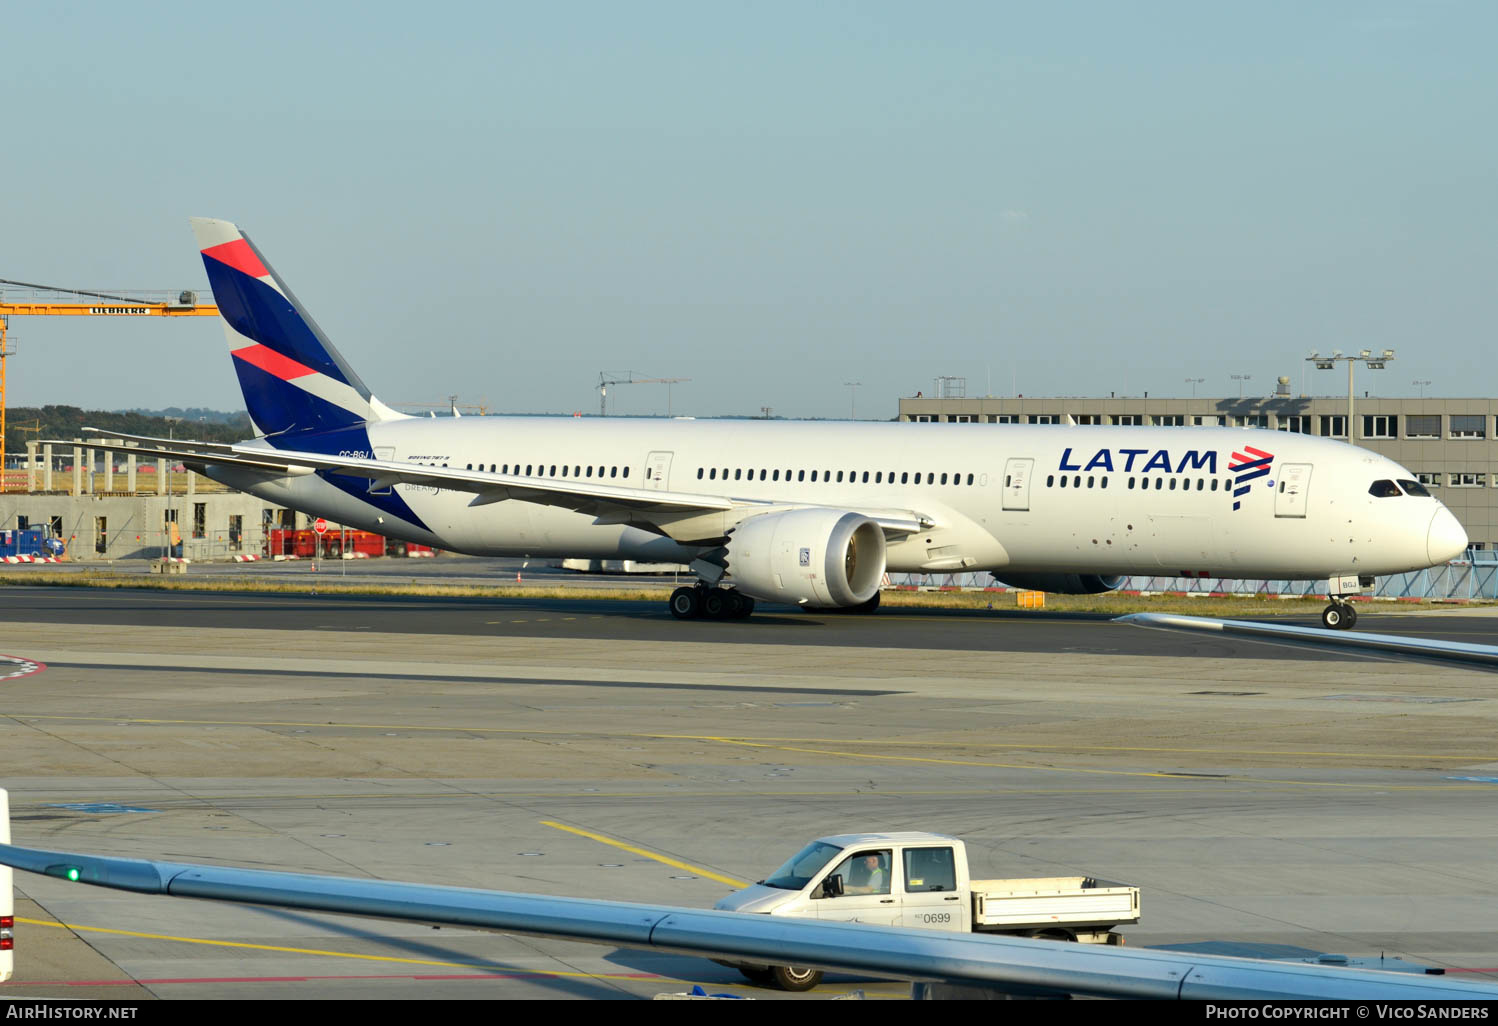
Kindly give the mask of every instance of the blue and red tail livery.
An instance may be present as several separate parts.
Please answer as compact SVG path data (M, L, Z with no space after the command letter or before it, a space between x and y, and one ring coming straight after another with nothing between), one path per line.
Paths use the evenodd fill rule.
M344 429L374 421L400 417L377 400L341 356L251 242L234 224L222 220L194 218L192 224L224 326L250 417L261 434L273 436Z

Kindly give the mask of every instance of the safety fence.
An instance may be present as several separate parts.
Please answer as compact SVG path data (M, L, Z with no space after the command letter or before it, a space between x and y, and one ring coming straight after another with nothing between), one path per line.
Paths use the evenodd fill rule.
M1470 553L1471 558L1415 572L1376 578L1372 593L1376 598L1498 600L1498 551L1483 550ZM1265 579L1184 578L1173 576L1129 576L1120 589L1134 592L1215 595L1264 595L1294 597L1326 594L1326 582ZM981 589L999 586L992 575L986 572L948 575L924 574L889 574L890 587Z

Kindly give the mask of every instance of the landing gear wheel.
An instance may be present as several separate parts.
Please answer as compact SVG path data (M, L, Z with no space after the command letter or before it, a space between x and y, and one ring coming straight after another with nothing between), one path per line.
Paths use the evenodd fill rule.
M755 607L755 600L751 597L734 590L729 591L730 601L728 617L734 619L743 619L751 615Z
M680 587L673 592L669 600L669 608L674 617L681 620L696 619L702 612L702 600L698 589L694 587Z
M701 613L706 619L720 620L727 617L729 609L729 593L722 589L713 588L707 591L701 600Z
M1349 602L1343 605L1344 614L1343 629L1352 629L1356 626L1358 615L1355 609Z
M1323 610L1322 617L1323 626L1330 630L1348 629L1356 622L1356 612L1348 605L1334 601Z
M772 982L780 989L791 992L802 992L812 990L823 978L823 971L799 967L773 966L770 970Z
M750 982L761 985L770 985L774 984L773 972L770 968L754 969L739 967L738 971Z

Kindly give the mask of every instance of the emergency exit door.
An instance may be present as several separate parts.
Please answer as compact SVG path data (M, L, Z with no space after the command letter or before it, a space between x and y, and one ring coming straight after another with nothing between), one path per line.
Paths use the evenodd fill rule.
M1006 461L1002 506L1003 510L1029 511L1029 493L1034 461L1032 458L1011 458Z
M649 453L646 465L644 487L663 491L668 489L670 468L674 453L667 451L657 451Z
M1309 464L1286 464L1281 468L1275 494L1275 517L1280 518L1306 518L1309 486L1313 466Z

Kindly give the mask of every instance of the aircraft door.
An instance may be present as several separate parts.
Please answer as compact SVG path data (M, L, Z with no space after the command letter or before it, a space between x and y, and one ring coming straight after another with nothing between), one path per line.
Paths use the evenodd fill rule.
M1002 508L1006 510L1019 511L1028 511L1030 484L1034 462L1033 458L1011 458L1006 461Z
M1286 464L1281 469L1275 495L1275 517L1280 518L1306 518L1309 487L1313 464Z
M646 465L644 487L651 489L664 491L669 489L669 474L673 453L666 451L658 451L649 453Z

